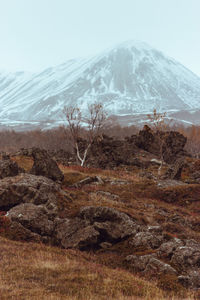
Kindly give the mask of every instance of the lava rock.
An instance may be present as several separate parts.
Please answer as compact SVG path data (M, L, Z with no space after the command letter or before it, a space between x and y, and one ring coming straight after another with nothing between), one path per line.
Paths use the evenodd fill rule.
M55 160L52 159L46 150L44 150L37 148L33 148L32 150L32 154L34 161L34 163L30 173L35 175L44 176L51 179L55 181L63 181L64 177L63 173L62 173L57 164Z

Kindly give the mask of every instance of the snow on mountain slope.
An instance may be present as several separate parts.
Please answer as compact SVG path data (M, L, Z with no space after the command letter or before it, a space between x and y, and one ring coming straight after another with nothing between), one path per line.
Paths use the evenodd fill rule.
M49 120L58 120L63 118L62 114L62 110L65 105L79 105L84 111L88 103L97 102L102 102L109 113L118 115L151 112L156 108L161 111L175 111L195 109L200 109L200 78L184 67L184 66L143 42L133 41L128 41L105 51L99 55L90 58L70 60L65 63L55 67L47 69L40 73L33 74L19 73L0 73L0 119L20 120L29 121L36 120L40 121Z

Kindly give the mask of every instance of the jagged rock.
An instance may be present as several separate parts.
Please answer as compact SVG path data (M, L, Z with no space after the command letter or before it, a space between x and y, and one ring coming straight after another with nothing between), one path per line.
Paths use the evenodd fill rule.
M94 224L94 228L98 231L99 231L106 241L113 242L120 240L127 237L131 235L135 235L137 231L138 226L134 223L128 222L130 223L124 222L123 224L123 222L118 224L118 223L106 221L106 222L101 223L95 222Z
M31 174L43 176L47 177L55 181L61 181L64 179L64 175L63 174L59 168L56 162L56 161L51 158L46 150L38 149L40 148L33 148L32 150L32 154L34 161L33 167L32 168L30 172Z
M139 133L139 135L135 137L134 141L137 147L138 147L145 150L158 156L160 156L160 152L162 151L162 155L165 162L168 163L173 163L176 161L177 157L185 154L184 150L183 150L187 140L188 139L178 132L174 131L170 131L164 132L160 131L154 132L149 126L145 125L143 129ZM162 149L161 148L161 143L162 145Z
M155 257L155 254L151 254L149 255L145 255L141 256L131 255L127 256L125 260L129 265L130 268L131 266L134 270L135 271L139 271L144 273L142 274L150 275L169 274L177 274L176 270L169 265L161 261Z
M116 210L112 208L104 207L94 207L90 206L92 207L85 207L80 210L80 212L79 217L84 220L89 221L91 225L94 225L95 230L97 230L101 235L105 242L113 242L120 239L133 235L135 235L139 227L129 216Z
M158 146L156 137L153 131L149 126L145 125L143 129L144 130L140 130L138 136L135 136L134 143L135 141L136 146L151 153L158 155L159 153L159 148Z
M16 205L23 203L32 203L37 205L42 204L50 205L50 206L54 204L56 207L57 201L57 196L60 190L59 186L51 180L45 177L28 174L21 174L14 177L7 177L0 181L0 210L7 210L11 208Z
M178 278L179 282L185 287L187 288L198 289L200 288L200 270L193 270L189 271L186 275L180 275Z
M165 263L158 259L153 257L151 257L143 273L145 274L152 275L156 276L160 274L167 274L176 275L177 273L177 272L173 267L166 263Z
M9 231L8 236L12 237L12 239L19 240L19 241L36 242L45 242L45 238L40 235L36 233L35 233L21 225L20 223L13 221L12 221L9 227Z
M81 207L79 215L82 219L90 221L90 223L99 222L104 222L108 221L113 222L120 223L124 222L132 224L133 222L129 216L127 214L120 212L117 210L113 208L106 207L100 206L87 206L82 208Z
M55 228L54 236L58 243L62 245L62 247L67 248L89 249L102 247L103 243L109 243L110 246L112 243L120 240L136 233L138 225L133 222L126 214L118 212L117 210L105 207L83 207L76 218L72 219L59 220Z
M6 177L16 176L17 175L21 172L23 172L23 169L19 168L16 162L13 161L9 159L9 157L5 159L5 156L3 161L2 159L0 162L0 179L2 179Z
M156 234L149 232L139 232L129 241L130 245L137 248L138 247L144 247L148 249L155 249L159 247L162 243L164 238L163 237L161 234Z
M164 257L171 258L171 257L176 249L179 247L183 246L184 245L182 241L179 239L175 238L171 240L162 244L159 249L158 253L158 257Z
M36 233L40 235L45 235L50 236L52 233L54 229L54 225L53 221L48 219L47 209L42 205L35 205L31 203L26 203L15 206L11 209L7 214L10 220L19 223L24 227L32 232Z
M177 159L177 157L180 157L185 155L184 147L187 141L187 138L180 133L176 131L172 131L165 133L161 133L165 135L164 141L163 154L164 161L170 164L170 163L174 163Z
M187 270L193 267L200 267L200 244L196 244L194 247L194 245L188 246L181 246L177 248L176 249L173 253L171 260L171 263L179 269L182 270Z
M136 255L130 255L126 257L125 262L127 262L129 266L130 267L134 269L134 271L138 271L140 272L144 271L149 261L152 257L154 257L156 256L151 254L149 255L138 256Z
M115 168L120 165L137 165L139 161L135 161L134 155L134 151L138 148L133 144L128 143L127 141L121 140L117 140L104 134L101 137L94 140L88 153L86 160L86 164L89 166L106 169ZM84 139L80 138L78 142L79 144L80 151L82 154L86 146L86 142ZM126 153L126 155L123 154Z
M123 164L129 164L128 160L129 160L130 155L128 155L129 149L126 148L128 148L128 144L123 141L119 140L115 140L112 138L105 135L103 135L101 140L99 141L94 141L90 150L90 156L88 160L89 164L95 167L106 168L113 168ZM124 152L126 152L127 156L124 156Z
M99 236L99 232L94 229L94 227L89 225L89 222L82 220L78 218L71 219L73 220L66 219L58 221L58 223L55 229L54 235L56 239L61 246L65 248L72 248L85 249L94 247L97 243L97 240Z

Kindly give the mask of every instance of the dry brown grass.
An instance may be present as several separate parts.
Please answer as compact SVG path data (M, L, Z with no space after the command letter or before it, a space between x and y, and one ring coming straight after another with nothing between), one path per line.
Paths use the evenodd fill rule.
M32 243L26 243L16 242L0 238L0 251L1 255L0 266L0 300L17 299L22 299L26 300L33 299L41 300L46 299L81 299L85 300L102 299L119 299L123 300L127 299L166 299L163 292L153 283L148 282L126 271L119 269L114 270L97 263L89 262L89 255L80 253L79 251L65 250Z
M33 165L33 159L31 157L25 156L16 156L12 157L13 162L14 161L17 162L18 165L26 171L28 171L26 172L30 171Z

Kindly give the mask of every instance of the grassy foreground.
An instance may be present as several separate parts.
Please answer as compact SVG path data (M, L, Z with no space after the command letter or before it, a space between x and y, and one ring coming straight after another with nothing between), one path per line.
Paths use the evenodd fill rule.
M134 299L155 300L200 299L199 294L188 291L164 291L158 280L152 279L148 280L124 268L121 260L127 255L133 253L126 249L126 243L115 246L108 252L87 253L76 250L66 250L41 244L29 243L10 240L0 235L0 300L7 300L11 299L18 300L58 300L62 299L83 300L130 300ZM199 202L192 200L199 195L199 185L189 185L189 188L169 187L159 192L154 182L140 177L137 169L125 170L110 170L90 169L73 166L65 167L60 165L65 177L62 187L72 200L65 203L59 203L61 211L65 217L74 216L81 207L89 205L113 207L128 214L142 224L161 224L169 237L189 237L200 241L199 226ZM70 188L74 183L88 176L98 176L102 177L106 183L99 186L91 185L80 188ZM193 226L185 227L165 220L160 211L168 212L168 218L174 217L174 211L180 218L185 218ZM29 171L32 165L32 159L25 157L15 157L19 165ZM113 199L97 193L99 191L113 193L119 197ZM127 185L111 184L108 179L113 180L127 180ZM148 254L145 249L135 249L134 253ZM168 203L168 199L175 197L176 201ZM149 170L157 172L156 168Z
M1 237L0 240L0 253L1 257L0 264L0 300L17 299L23 300L35 299L40 300L49 299L53 300L66 299L100 300L107 299L127 300L136 299L160 300L165 299L180 299L171 295L170 297L165 296L163 291L156 287L156 283L146 281L122 269L112 269L97 263L91 261L92 254L82 253L76 250L65 250L54 247L51 247L39 244L11 241ZM195 299L193 296L188 294L185 299Z

